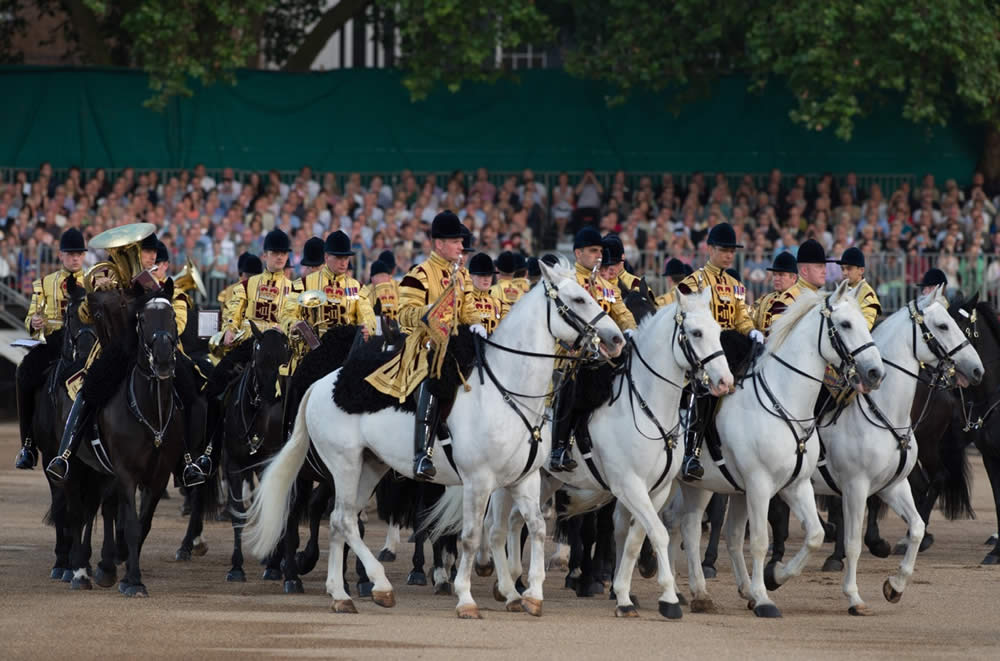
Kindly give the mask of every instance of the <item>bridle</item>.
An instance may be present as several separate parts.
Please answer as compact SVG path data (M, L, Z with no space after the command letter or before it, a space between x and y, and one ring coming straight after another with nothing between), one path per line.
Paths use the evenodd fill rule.
M578 333L576 340L569 345L559 342L572 353L582 349L588 354L588 359L598 358L600 341L599 334L596 325L603 317L607 316L607 312L602 309L592 320L586 321L560 299L558 287L544 279L542 281L546 297L551 304L546 306L546 320L548 332L555 337L551 327L551 314L553 303L559 317Z
M971 401L966 405L964 388L958 388L963 417L965 422L962 431L967 432L981 429L985 422L1000 405L1000 398L985 408L984 412L973 421L971 418L975 403ZM969 323L964 332L967 338L971 339L980 337L980 333L978 328L977 309L973 308L971 313L960 307L957 312L968 319ZM984 364L991 364L1000 360L999 356ZM1000 385L989 394L994 396L1000 389ZM994 336L994 340L1000 339Z
M140 346L140 358L145 358L145 371L143 367L143 360L137 360L129 376L127 401L131 411L138 421L153 435L154 447L159 448L168 427L172 419L175 408L175 394L173 390L172 379L175 372L175 355L177 343L176 333L166 329L154 329L148 343L145 338L144 315L140 313L137 317L136 330ZM135 390L136 372L145 377L150 393L155 389L155 398L157 405L157 423L155 427L142 412ZM171 348L171 368L166 377L160 377L153 372L153 346L164 337L168 338ZM166 385L169 389L167 409L165 413L162 393L164 382L170 382Z
M971 345L970 334L966 333L967 337L950 351L945 349L939 340L928 327L923 313L916 300L911 300L907 306L911 320L913 357L923 367L923 363L917 355L917 334L918 328L925 344L938 361L937 366L929 380L914 373L891 361L883 359L884 363L928 385L932 388L942 389L950 387L953 382L956 372L955 362L952 357L966 347ZM978 338L978 329L975 334ZM973 324L975 323L973 312Z
M256 367L258 355L261 349L260 341L255 338L251 359L239 381L236 394L236 403L243 432L238 435L248 441L249 455L256 455L262 444L262 440L259 435L253 432L257 418L262 408L263 397L261 393L261 386ZM250 405L251 411L249 419L247 419L246 404Z

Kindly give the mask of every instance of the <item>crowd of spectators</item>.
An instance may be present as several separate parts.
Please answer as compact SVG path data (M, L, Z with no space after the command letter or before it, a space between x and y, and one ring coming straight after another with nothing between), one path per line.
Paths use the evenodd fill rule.
M744 246L741 275L753 292L763 287L772 254L783 249L795 253L800 242L814 237L835 257L851 246L858 246L871 262L893 261L907 283L916 282L933 261L954 281L1000 283L1000 268L985 256L1000 255L999 191L988 186L978 171L966 187L949 178L942 186L928 173L915 185L903 181L896 190L884 191L876 183L864 189L853 172L839 178L826 174L808 186L806 176L786 177L777 168L764 177L693 174L689 176L629 176L622 170L603 180L590 169L574 180L562 173L547 186L528 168L519 176L493 177L482 167L472 176L458 170L446 178L404 171L391 179L376 175L364 181L356 172L341 180L332 173L318 174L306 166L290 181L274 171L237 178L229 167L215 180L202 164L164 179L157 173L125 168L114 181L101 168L86 177L75 167L57 179L50 164L44 162L36 173L20 172L0 184L0 277L25 292L54 259L61 231L78 226L88 238L117 225L142 221L153 223L171 253L174 271L191 259L207 279L233 281L236 277L236 257L244 251L260 253L264 233L278 226L292 238L291 266L297 270L305 240L340 228L350 236L358 255L357 274L365 281L368 262L385 249L393 250L400 273L429 254L429 223L440 209L454 209L474 234L477 249L495 256L505 249L534 254L547 249L566 249L572 233L587 223L621 236L627 260L638 274L655 274L669 256L697 265L704 260L707 233L716 222L730 221ZM836 268L830 268L830 280L840 278Z

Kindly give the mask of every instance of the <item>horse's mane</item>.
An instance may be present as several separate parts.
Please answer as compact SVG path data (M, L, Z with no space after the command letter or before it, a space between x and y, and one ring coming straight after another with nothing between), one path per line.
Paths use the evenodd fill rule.
M823 298L819 293L806 289L801 289L794 303L785 310L771 328L767 344L768 350L772 353L778 350L787 339L792 330L799 321L815 307L821 303Z
M653 314L647 314L638 322L636 332L639 333L643 332L647 326L652 326L656 323L654 320L658 319L661 313L665 310L671 310L669 314L672 317L678 305L677 300L662 308L657 309Z
M976 304L975 309L977 313L977 319L982 319L990 330L996 340L1000 343L1000 321L997 316L997 312L989 302L985 301L981 301Z

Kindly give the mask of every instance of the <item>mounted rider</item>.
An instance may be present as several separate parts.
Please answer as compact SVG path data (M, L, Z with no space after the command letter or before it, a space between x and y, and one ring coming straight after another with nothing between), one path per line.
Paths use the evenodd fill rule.
M435 430L438 424L438 401L429 387L428 376L436 378L440 373L449 336L459 324L471 324L473 331L485 337L486 333L474 312L474 307L465 304L472 286L469 278L462 277L460 264L463 256L463 235L461 222L453 212L446 210L437 214L431 225L432 252L428 259L411 269L399 284L398 320L402 331L407 334L403 350L366 378L367 382L381 392L404 402L415 390L416 408L414 435L414 478L420 480L430 480L437 474L431 458ZM429 354L432 347L435 351L435 365L430 365Z
M32 283L33 293L25 321L25 327L33 339L43 340L48 335L63 328L65 312L69 299L67 292L67 280L70 275L76 277L80 275L86 249L83 235L76 228L69 228L60 236L59 259L63 268ZM21 392L21 379L16 379L18 408L21 436L21 446L15 462L15 468L25 470L33 469L37 461L37 449L31 436L31 431L34 412L34 392ZM46 367L58 358L59 346L35 347L33 351L44 351Z
M286 233L279 229L273 229L265 236L263 255L264 272L249 278L245 288L235 287L222 319L225 332L224 345L240 344L252 335L242 330L245 322L253 321L261 331L276 328L287 332L288 320L285 316L288 302L302 293L302 286L287 277L284 270L291 250L291 243Z
M640 292L645 279L634 275L627 270L624 255L624 246L619 236L615 234L608 234L602 238L602 255L601 276L618 287L623 298L633 291ZM651 303L655 304L655 299L651 290L647 285L646 289Z
M630 335L636 328L634 317L625 305L618 287L599 275L604 246L599 231L589 226L579 230L574 239L575 270L577 282L588 291L595 300L626 335ZM572 457L570 435L577 422L572 414L573 401L572 386L569 382L575 380L575 365L560 365L558 360L553 375L553 390L556 394L553 404L553 442L548 470L555 472L575 470L577 463Z
M795 256L786 251L784 251L775 256L772 266L766 269L772 273L773 291L759 298L752 307L750 314L756 328L767 336L772 325L796 299L800 291L797 285L798 273L798 266Z
M147 223L138 223L111 229L95 237L91 242L91 248L102 248L107 250L111 261L98 264L90 269L84 279L92 291L117 287L123 289L138 282L147 292L154 292L161 286L154 273L158 249L161 244L155 235L155 227ZM46 468L46 472L54 483L62 483L69 473L69 460L76 451L83 436L93 423L98 411L95 404L86 401L82 389L76 395L64 429L57 456L52 459ZM194 486L204 482L206 478L204 471L192 461L189 452L185 452L185 467L181 476L185 486ZM88 302L84 300L77 312L82 323L92 323ZM100 358L99 343L88 359L87 368ZM98 337L107 339L113 337L108 329L97 328ZM106 384L110 388L119 384Z
M693 273L692 267L676 258L670 258L665 265L663 275L667 278L668 282L669 290L655 299L655 303L657 307L664 307L675 301L677 296L677 287L685 278Z
M737 242L735 231L730 224L723 222L713 227L708 235L709 259L705 266L695 271L677 286L677 292L687 295L709 288L713 297L710 306L714 317L723 330L735 330L759 343L764 341L764 335L755 328L746 306L744 286L725 270L733 265L736 249L744 247ZM703 436L696 428L693 418L695 393L690 384L687 388L688 411L685 440L685 458L682 469L682 478L686 481L700 480L705 472L699 458ZM702 410L702 417L707 416L708 410Z
M494 295L491 288L495 270L494 261L485 253L478 253L471 258L468 268L473 286L473 290L467 298L467 305L473 306L481 324L491 336L498 324L509 310L510 306Z
M845 278L850 286L855 289L855 295L867 322L869 330L871 330L882 309L876 293L869 283L864 279L865 269L865 257L861 250L855 247L847 248L841 258L836 263L842 266Z

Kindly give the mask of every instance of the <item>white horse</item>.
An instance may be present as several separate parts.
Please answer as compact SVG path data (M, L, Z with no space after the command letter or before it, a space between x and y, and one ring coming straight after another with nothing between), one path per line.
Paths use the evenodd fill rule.
M700 542L702 514L713 492L731 494L726 528L727 544L739 592L758 617L781 617L781 613L768 596L765 580L771 590L802 571L810 553L818 549L825 535L817 514L811 478L820 452L813 411L827 364L839 365L859 392L877 387L884 375L883 365L853 293L844 281L834 292L824 297L805 289L775 324L767 342L767 350L734 393L723 398L714 421L722 442L722 460L704 462L705 476L696 483L681 482L682 506L681 524L693 598L691 604L692 612L715 610L707 591L702 568ZM779 493L806 528L806 543L789 564L764 567L768 543L768 502ZM742 550L748 517L753 568L752 580L748 574Z
M668 554L669 536L658 514L669 494L683 457L683 434L678 423L681 392L689 374L718 396L728 392L734 382L720 343L721 328L710 312L711 293L707 291L683 297L644 320L633 336L633 347L621 374L614 379L612 399L594 411L588 424L593 446L588 454L581 454L578 445L573 446L578 465L574 471L558 473L543 480L543 501L563 483L584 491L585 509L617 498L632 516L622 529L617 549L619 557L614 583L617 602L616 617L639 617L630 597L631 578L644 538L648 535L658 556L658 581L663 591L658 601L661 614L673 620L681 616ZM510 567L520 576L520 518L510 499L499 493L492 499L487 520L492 555L503 554L506 540ZM497 590L509 600L517 593L506 564L497 567ZM585 464L588 457L601 478L597 478Z
M490 494L499 487L509 487L528 521L533 561L529 587L522 599L508 603L509 610L541 615L545 524L539 508L540 482L538 468L549 455L548 431L540 429L544 422L544 395L550 383L554 362L554 340L581 344L611 356L618 355L626 342L620 330L575 279L565 262L554 268L542 263L542 282L529 291L500 323L483 352L485 379L469 378L469 390L460 389L447 422L453 437L452 451L457 473L447 461L437 461L437 483L464 486L461 558L455 583L459 618L480 618L478 608L469 591L472 559L481 539L483 519ZM349 414L329 399L340 373L339 369L315 383L302 398L291 439L265 471L249 514L248 540L255 555L266 556L281 538L291 487L311 441L331 472L337 490L331 522L327 587L336 612L357 612L344 587L342 573L343 543L350 545L373 581L373 601L385 607L395 605L395 595L382 567L360 537L356 518L378 482L390 467L407 476L412 476L412 438L415 416L392 407L372 413ZM438 458L446 456L439 441L435 443Z
M849 614L864 615L870 613L858 592L856 577L866 503L869 496L876 494L894 510L908 526L907 548L896 575L888 577L883 586L884 598L893 603L898 601L914 568L925 525L915 505L907 477L917 461L917 446L910 414L921 364L947 372L954 370L959 386L979 383L983 375L983 366L977 353L945 308L945 300L939 288L890 316L873 331L874 340L888 369L879 391L855 399L831 425L819 429L826 453L825 460L812 476L815 493L826 495L842 495L846 567L842 588L849 601Z

